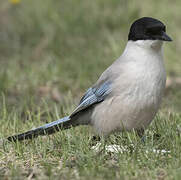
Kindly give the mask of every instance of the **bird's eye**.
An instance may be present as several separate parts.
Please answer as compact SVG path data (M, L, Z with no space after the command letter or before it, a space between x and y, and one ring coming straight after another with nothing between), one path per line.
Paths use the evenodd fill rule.
M164 32L162 31L165 31L165 27L154 27L150 28L147 28L146 30L146 34L149 35L160 35Z
M162 31L166 32L166 28L165 25L162 29Z
M153 28L150 28L146 30L146 33L151 35L155 35L158 34L159 31L157 29Z

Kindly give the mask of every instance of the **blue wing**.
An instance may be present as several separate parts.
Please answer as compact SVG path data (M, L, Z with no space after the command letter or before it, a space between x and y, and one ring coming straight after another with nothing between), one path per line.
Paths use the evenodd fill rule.
M80 101L79 105L78 106L73 112L70 116L71 117L81 111L91 106L96 103L98 103L104 100L107 95L111 92L111 83L107 81L105 82L99 86L95 86L91 88L90 87Z
M77 113L91 106L96 103L98 103L104 100L107 95L111 92L111 83L107 81L100 85L96 85L93 87L88 89L87 91L80 101L79 105L78 106L73 112L71 115L58 120L44 125L26 132L21 134L14 135L7 138L10 141L15 141L19 140L19 141L27 139L31 139L36 137L40 135L43 135L55 133L55 132L60 130L60 128L66 129L67 128L71 127L73 124L71 120L71 116L72 117Z

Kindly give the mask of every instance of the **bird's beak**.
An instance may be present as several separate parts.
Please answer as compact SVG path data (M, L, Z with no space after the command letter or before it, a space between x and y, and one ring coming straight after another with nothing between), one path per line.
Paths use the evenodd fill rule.
M167 41L172 41L172 39L165 33L167 32L163 32L163 33L160 40Z

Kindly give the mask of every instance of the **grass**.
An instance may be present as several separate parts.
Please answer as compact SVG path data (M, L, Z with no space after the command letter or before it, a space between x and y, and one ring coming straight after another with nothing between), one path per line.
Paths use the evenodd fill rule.
M52 2L48 0L30 1L21 1L15 5L5 0L1 2L0 13L0 120L0 137L4 138L15 133L22 132L32 128L57 119L68 114L72 111L87 88L93 84L104 69L112 63L120 55L124 48L130 24L136 19L143 16L151 16L159 19L166 23L168 34L175 40L165 46L165 61L168 77L181 77L181 70L180 51L181 47L180 30L181 2L177 0L173 3L167 0L153 0L151 4L145 1L138 1L124 0L120 1L112 0L81 1L65 0ZM105 179L181 179L181 160L180 156L181 150L180 129L181 125L181 101L180 84L174 84L166 90L161 110L149 128L146 133L146 143L143 144L134 132L129 133L113 134L106 139L101 140L103 145L115 144L127 146L130 151L122 153L107 153L104 149L98 153L91 149L93 131L88 127L78 127L63 131L47 137L41 137L35 140L21 143L11 143L5 142L0 147L0 176L5 179ZM171 153L160 154L154 153L152 149L165 149ZM159 138L154 137L156 133L161 134Z

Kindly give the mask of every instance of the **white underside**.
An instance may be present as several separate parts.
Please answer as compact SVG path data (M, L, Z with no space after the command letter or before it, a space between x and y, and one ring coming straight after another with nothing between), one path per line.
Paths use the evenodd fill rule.
M112 64L101 76L98 81L100 81L107 76L113 81L112 85L112 92L104 101L100 103L95 106L91 116L91 123L99 134L106 135L114 131L119 131L137 129L146 128L154 118L157 112L160 105L164 89L165 88L166 76L163 60L162 51L162 41L155 41L147 40L145 41L128 41L126 48L121 57Z

